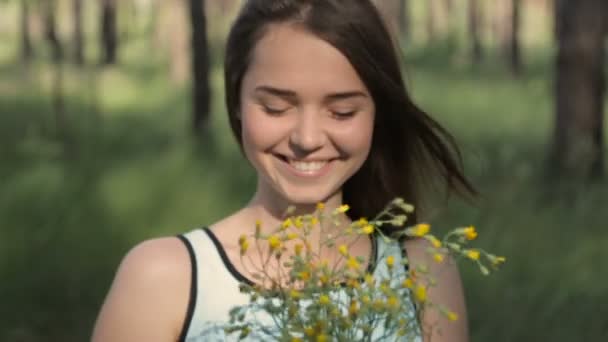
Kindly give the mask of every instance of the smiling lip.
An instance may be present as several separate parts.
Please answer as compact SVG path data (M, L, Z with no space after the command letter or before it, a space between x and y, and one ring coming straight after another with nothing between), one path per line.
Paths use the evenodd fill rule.
M300 177L319 177L325 175L329 170L335 159L325 159L305 160L301 160L289 158L285 156L279 155L275 155L290 172Z

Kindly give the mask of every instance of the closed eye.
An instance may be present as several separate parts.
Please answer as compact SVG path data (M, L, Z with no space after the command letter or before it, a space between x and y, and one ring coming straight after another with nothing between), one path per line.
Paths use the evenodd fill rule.
M272 107L264 105L262 105L263 110L268 114L273 115L280 115L288 111L289 109L289 107L281 108L283 107Z
M357 111L355 110L351 110L353 111L331 111L332 116L336 118L336 119L340 119L343 120L348 119L352 117L356 114Z

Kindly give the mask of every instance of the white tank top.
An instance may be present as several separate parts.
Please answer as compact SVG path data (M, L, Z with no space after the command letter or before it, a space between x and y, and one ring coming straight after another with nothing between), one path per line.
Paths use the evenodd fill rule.
M236 270L216 236L207 228L193 230L177 237L185 244L190 255L192 272L189 304L186 317L179 341L188 342L209 342L238 341L238 334L226 335L222 326L229 322L229 312L233 307L245 305L250 301L248 295L240 292L239 284L252 282ZM383 260L391 254L395 259L395 265L399 265L402 258L402 250L397 242L387 244L384 239L374 237L372 241L372 251L370 267L369 271L378 279L388 277L388 268ZM415 313L414 306L410 298L407 304L410 308L409 312L404 312L405 316L415 320ZM254 341L267 340L253 332L244 341ZM255 317L255 319L263 321L269 317ZM422 341L419 332L415 341Z

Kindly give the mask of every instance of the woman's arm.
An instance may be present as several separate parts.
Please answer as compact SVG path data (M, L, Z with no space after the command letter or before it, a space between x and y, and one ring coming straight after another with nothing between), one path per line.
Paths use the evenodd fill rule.
M183 243L176 238L162 238L144 242L132 249L123 260L119 268L113 283L101 310L94 329L92 338L92 342L174 341L178 339L186 314L189 299L191 270L189 255Z
M405 247L412 267L419 265L425 265L429 267L430 275L437 281L437 285L429 288L427 295L429 301L442 305L446 307L457 314L458 318L454 321L449 320L435 309L430 309L423 313L421 323L423 328L424 342L469 342L467 315L462 283L457 265L452 259L447 258L441 263L436 262L426 251L431 245L425 240L419 239L405 241Z

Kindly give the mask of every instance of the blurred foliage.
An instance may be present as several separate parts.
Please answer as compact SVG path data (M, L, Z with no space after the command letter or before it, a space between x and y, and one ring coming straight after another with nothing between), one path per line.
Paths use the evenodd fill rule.
M203 140L195 140L189 133L189 93L187 85L176 85L168 79L168 57L151 49L150 28L133 29L121 46L120 65L103 69L90 62L83 70L66 64L64 86L68 135L58 136L49 98L52 70L44 47L38 46L38 58L26 66L18 63L17 34L4 18L16 18L15 1L0 4L0 280L0 341L86 341L119 260L131 246L144 239L178 233L213 222L245 204L255 187L255 174L240 153L229 131L222 99L221 45L229 20L227 16L210 30L214 54L212 130ZM546 13L527 8L525 32L525 73L519 80L510 77L490 37L485 44L491 48L483 65L470 66L462 33L450 41L424 42L424 32L415 30L412 42L404 42L406 75L415 100L452 131L462 144L467 170L483 194L474 206L454 200L428 214L435 227L452 227L455 222L479 226L481 245L510 259L504 269L483 282L472 267L463 267L473 341L599 341L608 339L608 280L601 264L608 258L607 184L545 183L544 165L552 128L552 42ZM414 6L415 27L423 26L420 6ZM89 61L97 52L94 44L88 44ZM89 22L88 40L94 41L93 22Z

